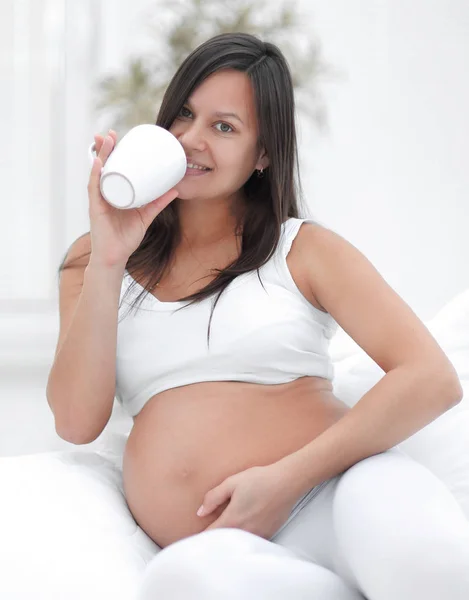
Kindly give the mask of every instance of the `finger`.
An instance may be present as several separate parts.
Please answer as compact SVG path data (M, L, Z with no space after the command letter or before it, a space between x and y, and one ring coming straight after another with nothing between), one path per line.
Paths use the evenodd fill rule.
M96 154L98 155L100 151L104 141L105 137L99 134L94 135L95 142L95 146ZM115 146L117 142L117 135L115 131L111 129L110 129L108 133L108 136L112 138L114 145Z
M207 527L206 527L204 531L207 531L212 529L216 529L224 526L222 522L220 517L219 519L216 520Z
M212 523L204 530L213 529L224 527L235 527L237 526L227 513L227 507L225 507Z
M98 154L98 156L104 165L106 162L113 149L114 145L114 141L113 140L110 136L106 136L104 139L102 146Z
M95 149L96 155L98 155L101 149L103 142L104 138L102 135L96 134L94 137L95 145Z
M203 503L197 512L197 515L201 517L209 514L215 510L219 506L225 502L230 500L234 490L234 486L229 479L224 481L221 485L209 491L204 498Z
M102 162L99 157L94 158L90 175L89 183L88 187L90 191L94 191L99 188L100 184L100 180L101 172L103 166Z
M143 222L146 229L150 225L159 213L172 201L178 196L178 191L173 188L162 196L141 208L141 213Z

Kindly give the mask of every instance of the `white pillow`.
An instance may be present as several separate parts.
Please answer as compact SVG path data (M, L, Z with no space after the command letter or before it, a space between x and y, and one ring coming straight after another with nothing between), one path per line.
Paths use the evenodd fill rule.
M146 565L156 553L158 547L137 525L128 508L123 495L121 472L110 460L96 453L64 451L4 458L0 459L0 479L2 483L0 509L0 598L11 600L102 600L109 597L115 600L128 600L135 597Z
M458 501L469 521L469 289L452 299L431 321L425 324L445 352L457 371L464 391L463 400L456 406L398 445L400 449L435 473L450 489ZM358 400L384 376L382 369L357 345L350 339L344 341L344 331L335 348L331 343L331 351L335 366L334 393L350 407L354 406Z

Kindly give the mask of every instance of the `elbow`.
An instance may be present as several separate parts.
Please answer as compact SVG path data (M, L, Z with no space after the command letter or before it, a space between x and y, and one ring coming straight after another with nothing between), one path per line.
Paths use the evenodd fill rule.
M457 373L451 362L447 366L446 373L440 377L442 394L446 397L450 406L451 407L458 405L462 400L464 395L464 391Z
M52 400L53 396L48 385L46 392L46 398L54 417L55 431L60 438L75 445L84 445L89 444L96 440L101 434L110 418L111 412L103 419L103 414L96 420L84 419L74 412L70 412L69 407L56 403Z
M64 418L63 414L61 419L58 416L54 414L55 429L58 436L64 440L75 445L84 445L89 444L96 440L102 433L108 421L110 416L104 420L80 422L76 418Z
M451 390L450 397L452 401L452 406L454 406L460 403L463 399L464 395L464 391L460 381L457 377L456 379L452 384Z
M55 431L60 438L75 445L83 445L88 444L96 440L102 432L107 422L107 420L102 427L98 427L95 423L91 425L78 423L76 419L65 418L63 414L60 416L52 408L50 401L49 402L54 418Z
M84 445L89 444L96 440L102 432L100 430L97 434L93 434L89 432L80 431L79 429L75 428L68 428L61 426L56 422L55 425L55 429L58 436L65 441L75 445Z

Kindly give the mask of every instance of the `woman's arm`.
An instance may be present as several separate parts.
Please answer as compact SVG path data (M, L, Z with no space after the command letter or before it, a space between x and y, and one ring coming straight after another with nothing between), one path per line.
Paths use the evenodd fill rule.
M370 390L340 420L303 448L279 461L285 467L286 476L300 494L321 482L342 472L360 460L388 449L408 438L462 400L462 389L455 369L427 328L359 250L335 233L316 224L303 224L297 237L299 254L304 257L304 268L313 294L319 303L385 372L384 377Z
M54 415L56 430L60 437L75 444L89 443L99 436L111 416L115 392L117 327L118 305L125 266L110 267L97 264L91 255L61 273L59 305L60 309L60 332L54 361L49 375L46 392L48 403ZM91 252L89 235L76 241L68 253L67 262L82 255L86 249Z

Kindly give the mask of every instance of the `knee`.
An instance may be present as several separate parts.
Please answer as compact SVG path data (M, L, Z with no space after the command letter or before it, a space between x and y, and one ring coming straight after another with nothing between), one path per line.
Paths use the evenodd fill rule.
M332 597L343 600L357 600L362 597L332 572L325 568L296 557L292 551L242 530L223 528L200 533L172 544L157 554L147 567L137 596L138 600L152 600L157 597L162 600L177 600L195 598L206 600L219 600L223 598L240 598L262 600L283 600L289 597Z
M342 482L352 480L352 482L366 480L370 481L370 476L373 476L373 483L382 478L389 479L389 476L395 471L401 474L406 468L414 466L414 461L409 459L403 452L396 448L392 448L383 452L370 456L359 461L351 466L341 475L341 486L345 485Z
M138 600L149 600L156 597L155 590L158 590L158 598L166 600L177 600L181 598L204 598L211 600L223 591L219 588L225 569L226 556L229 547L238 548L243 542L235 530L220 529L196 534L178 541L167 546L156 555L146 567L139 589Z
M149 600L155 598L155 590L158 590L158 598L166 600L179 600L183 598L202 598L206 600L218 600L222 597L227 597L227 587L230 576L232 585L241 586L245 577L244 572L249 572L249 566L253 559L259 558L271 565L279 557L291 556L289 551L249 532L232 528L222 528L199 533L171 544L159 552L148 565L144 573L137 600Z
M363 459L353 465L340 475L334 496L334 510L348 514L365 510L369 515L369 511L375 509L378 502L384 510L388 503L400 502L406 493L406 484L412 485L415 480L415 463L395 447L384 452ZM418 476L428 478L432 474L426 475L426 471L419 470Z
M183 539L168 546L157 555L158 559L163 558L168 561L186 563L188 558L192 560L209 561L214 557L221 559L225 557L250 556L257 554L290 555L288 550L252 533L236 528L220 528L199 533Z
M202 532L180 540L165 547L156 557L159 563L162 564L163 560L168 561L186 563L190 560L203 560L207 556L218 556L223 555L229 551L231 554L242 553L248 551L255 540L256 536L245 531L233 528L221 528Z
M144 575L153 579L156 575L160 575L169 581L173 576L177 579L188 581L206 577L209 573L213 573L215 562L218 567L235 556L243 556L258 552L262 543L268 544L269 542L251 533L236 528L221 528L202 532L180 540L167 546L154 557L147 567Z

